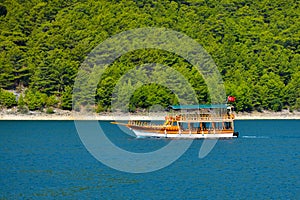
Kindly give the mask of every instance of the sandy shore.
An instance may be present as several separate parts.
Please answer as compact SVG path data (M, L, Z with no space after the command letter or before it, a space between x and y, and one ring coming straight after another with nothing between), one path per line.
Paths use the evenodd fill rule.
M86 116L87 115L79 115L79 114L66 111L62 113L57 114L49 114L37 112L26 114L1 113L0 114L0 120L107 120L111 121L116 120L164 120L166 113L161 113L156 115L152 114L149 115L145 114L138 115L136 114L130 114L128 115L119 113L119 114L113 113L115 114L98 114ZM300 112L294 112L292 113L288 111L276 112L271 112L265 111L263 112L241 113L236 113L236 120L251 120L272 119L300 119Z
M164 120L164 116L156 116L152 117L143 115L127 116L122 116L104 115L98 115L92 116L78 115L74 116L72 115L68 116L64 116L52 114L51 115L47 114L39 115L17 115L3 114L5 115L0 115L0 120L104 120L110 121L119 120Z
M236 119L241 120L252 120L269 119L300 119L300 112L296 112L298 111L292 113L286 110L285 110L281 112L271 112L267 111L261 112L243 113L237 113L236 115Z

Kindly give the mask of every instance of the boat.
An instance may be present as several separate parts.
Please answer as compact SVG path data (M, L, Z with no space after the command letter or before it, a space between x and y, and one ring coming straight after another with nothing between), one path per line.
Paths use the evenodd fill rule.
M217 105L179 105L169 106L172 112L165 117L164 123L160 124L151 122L132 120L128 121L128 123L120 124L125 126L132 130L138 138L145 137L168 138L198 139L208 139L231 138L238 138L239 133L234 131L234 121L235 117L233 113L233 107L229 105L225 104L219 104Z

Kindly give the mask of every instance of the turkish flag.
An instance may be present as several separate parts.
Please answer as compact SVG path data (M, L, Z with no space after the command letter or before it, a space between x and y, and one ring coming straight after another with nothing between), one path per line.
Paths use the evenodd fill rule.
M233 96L228 96L228 102L235 102L235 97Z

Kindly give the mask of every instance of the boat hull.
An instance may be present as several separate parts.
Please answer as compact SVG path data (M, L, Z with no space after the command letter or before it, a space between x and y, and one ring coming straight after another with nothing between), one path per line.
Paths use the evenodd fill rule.
M138 138L150 137L161 138L172 138L191 139L217 139L224 138L222 139L229 138L237 138L239 134L235 133L231 132L232 133L202 133L179 133L169 132L169 134L166 130L164 133L152 131L147 130L147 131L139 129L135 129L131 128L131 129L135 134L137 137Z

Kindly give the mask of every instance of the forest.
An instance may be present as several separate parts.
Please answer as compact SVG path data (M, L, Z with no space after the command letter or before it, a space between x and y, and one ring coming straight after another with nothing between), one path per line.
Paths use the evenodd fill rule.
M80 67L88 55L96 46L110 37L127 30L145 27L161 27L180 32L194 39L212 56L222 76L227 94L236 97L234 104L236 111L244 111L249 112L266 110L279 111L283 109L300 110L300 56L299 52L300 38L300 9L298 0L166 0L151 1L147 0L114 0L110 1L102 0L0 0L0 108L7 108L17 107L19 112L25 113L29 111L42 110L52 113L54 108L66 110L72 110L72 94L75 78ZM97 86L97 90L95 95L96 107L91 109L101 112L111 111L112 93L119 79L130 70L145 63L160 63L178 71L187 79L194 89L199 103L210 103L210 96L203 78L190 63L180 56L161 50L150 49L131 52L121 56L111 64L103 75ZM133 112L147 109L154 105L160 105L164 108L178 103L178 98L171 90L161 85L152 83L140 86L130 98L129 110ZM123 87L123 91L130 87L132 83L128 81Z

